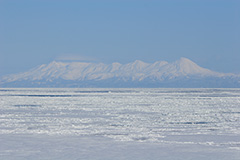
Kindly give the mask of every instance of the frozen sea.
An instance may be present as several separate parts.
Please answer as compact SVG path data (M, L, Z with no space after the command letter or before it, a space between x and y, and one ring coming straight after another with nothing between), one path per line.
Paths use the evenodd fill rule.
M98 160L118 160L122 159L135 160L186 160L190 159L199 160L205 159L212 160L240 160L240 89L123 89L92 89L24 89L4 88L0 90L0 160L79 160L83 159Z

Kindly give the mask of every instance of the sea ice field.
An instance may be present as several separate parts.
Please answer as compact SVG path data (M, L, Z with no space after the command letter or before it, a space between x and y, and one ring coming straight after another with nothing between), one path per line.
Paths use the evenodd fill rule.
M110 88L62 88L55 89L43 88L39 89L35 88L2 88L0 91L0 160L7 160L96 160L176 160L240 160L240 89L154 89L126 88L128 89Z

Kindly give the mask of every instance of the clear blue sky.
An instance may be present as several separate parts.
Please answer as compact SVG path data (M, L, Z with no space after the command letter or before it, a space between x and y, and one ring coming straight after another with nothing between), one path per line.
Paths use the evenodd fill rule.
M0 0L0 76L6 74L24 71L41 64L50 62L54 60L69 59L84 60L107 63L115 62L126 63L131 62L137 59L147 62L152 62L160 60L165 60L171 62L183 57L189 58L201 66L217 71L224 72L240 72L240 0L83 0Z

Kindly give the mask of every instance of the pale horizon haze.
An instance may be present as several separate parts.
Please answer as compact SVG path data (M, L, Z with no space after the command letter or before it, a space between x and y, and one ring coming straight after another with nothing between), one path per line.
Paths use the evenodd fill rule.
M210 69L218 72L231 73L240 73L240 1L236 0L129 0L78 0L10 0L0 0L0 77L7 74L23 72L39 65L49 63L54 60L61 61L84 61L109 63L118 62L124 64L138 60L150 63L157 61L165 61L172 62L181 58L185 57L193 61L202 67Z

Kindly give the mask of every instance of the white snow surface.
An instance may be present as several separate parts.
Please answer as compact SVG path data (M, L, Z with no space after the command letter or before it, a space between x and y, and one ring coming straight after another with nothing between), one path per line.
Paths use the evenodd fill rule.
M64 80L77 80L81 81L88 80L104 80L112 78L117 78L125 80L141 81L147 78L158 80L160 81L167 77L171 79L176 77L191 76L206 77L211 76L218 77L229 76L233 74L218 73L201 67L187 58L182 58L176 62L170 63L163 61L159 61L152 64L147 63L137 60L134 62L126 64L115 63L109 64L97 63L75 62L58 62L54 61L51 63L42 65L31 70L30 71L18 74L10 75L3 77L3 82L10 82L28 80L33 81L37 80L41 80L52 81L60 78Z
M0 160L33 160L53 159L61 160L96 159L100 160L125 159L133 160L137 159L144 160L154 159L175 160L184 160L189 159L200 160L204 159L215 160L239 160L240 154L240 89L129 89L110 89L112 88L84 89L43 89L5 88L0 90Z

